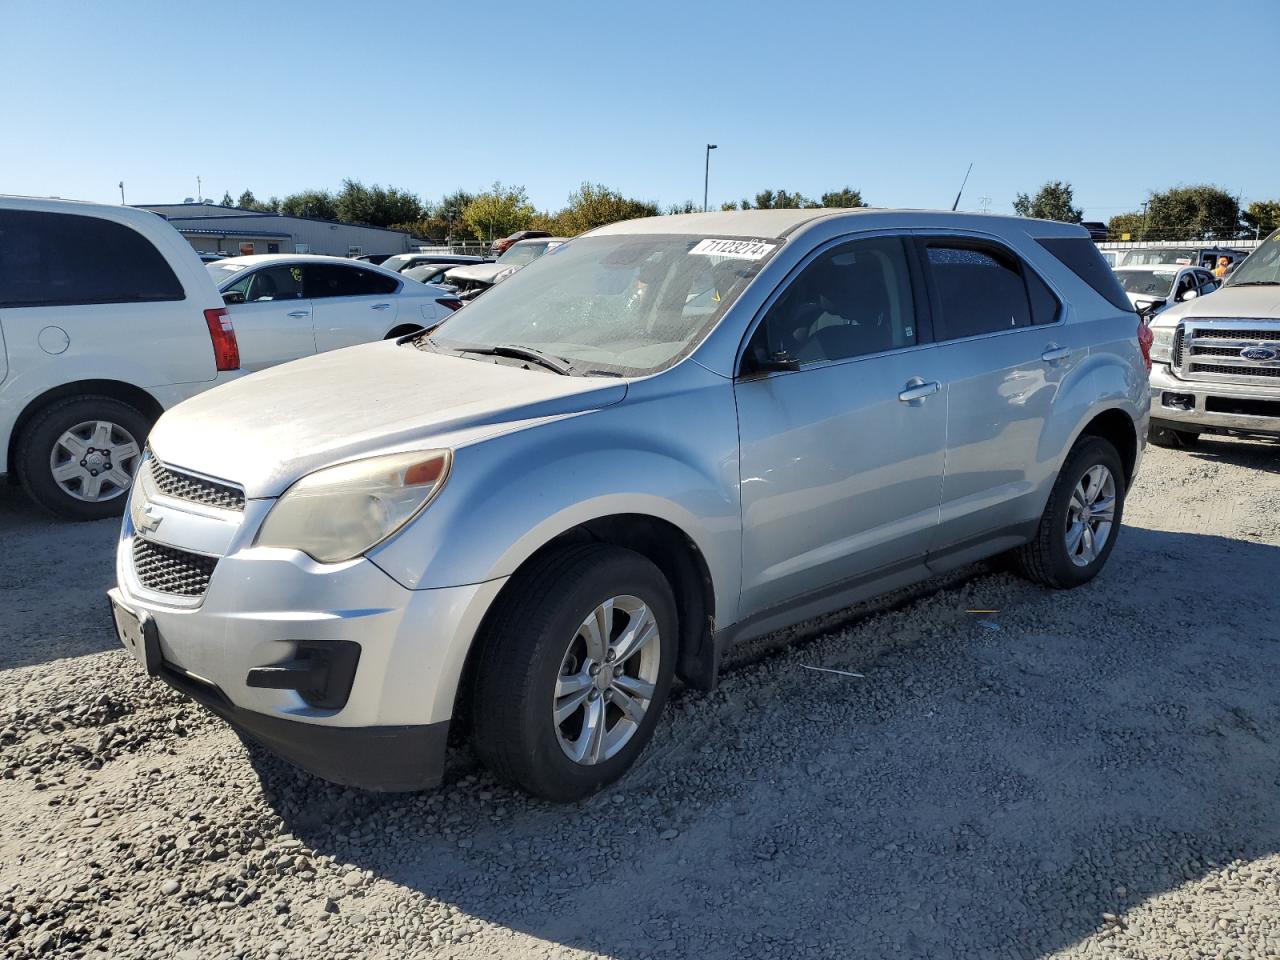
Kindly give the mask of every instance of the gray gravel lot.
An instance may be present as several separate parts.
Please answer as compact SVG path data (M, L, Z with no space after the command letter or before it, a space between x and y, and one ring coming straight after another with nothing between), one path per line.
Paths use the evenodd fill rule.
M246 746L208 714L141 676L113 639L103 592L113 579L114 522L79 527L34 518L14 493L0 495L0 957L154 958L443 957L985 957L1096 956L1143 957L1280 957L1280 497L1280 445L1208 439L1197 452L1150 450L1110 566L1091 586L1053 594L985 566L823 626L797 645L759 644L739 655L715 695L678 692L637 770L620 784L573 808L530 801L490 781L464 748L453 755L445 788L423 795L366 795L325 784ZM806 670L807 664L865 673L864 680Z

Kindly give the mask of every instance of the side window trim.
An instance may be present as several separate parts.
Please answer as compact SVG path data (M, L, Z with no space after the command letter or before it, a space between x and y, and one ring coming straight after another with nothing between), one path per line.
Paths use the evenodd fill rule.
M928 301L933 317L939 318L930 331L939 343L965 342L991 337L1005 336L1031 330L1053 329L1065 323L1068 310L1066 300L1055 284L1008 243L994 235L914 227L911 231L917 258L928 289ZM947 335L946 322L937 287L928 271L927 247L930 241L966 242L974 245L994 248L1018 264L1028 302L1028 310L1033 322L1027 326L998 330L950 339ZM1025 276L1028 270L1034 273L1058 301L1057 315L1052 323L1035 324L1032 303Z
M896 238L902 242L908 267L916 320L917 335L916 344L859 356L807 363L798 373L875 358L890 353L904 352L929 347L934 343L930 309L926 304L922 278L915 254L913 238L907 229L880 229L845 234L828 240L813 249L781 279L754 314L739 342L735 363L735 379L791 375L791 372L779 371L764 373L743 370L748 348L773 306L789 288L794 281L818 258L836 247L861 240Z

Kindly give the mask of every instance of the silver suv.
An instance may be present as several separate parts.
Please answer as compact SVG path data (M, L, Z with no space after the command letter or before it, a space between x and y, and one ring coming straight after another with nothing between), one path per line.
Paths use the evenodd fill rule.
M332 352L265 371L187 402L158 421L123 524L113 602L121 640L154 673L298 765L330 780L377 789L419 789L439 782L450 723L466 725L481 757L498 776L552 800L578 799L621 775L645 748L674 679L709 690L726 646L1003 551L1034 581L1067 589L1095 577L1113 549L1148 424L1147 370L1137 316L1082 228L1044 221L921 212L780 210L660 217L606 226L556 248L428 333Z

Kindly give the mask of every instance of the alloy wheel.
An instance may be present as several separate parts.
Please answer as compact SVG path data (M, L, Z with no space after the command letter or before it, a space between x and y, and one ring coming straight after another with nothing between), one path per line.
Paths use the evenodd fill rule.
M624 595L610 598L597 606L583 621L569 643L557 677L552 714L558 741L565 755L575 763L591 766L615 756L633 737L644 718L655 695L661 659L661 644L657 620L647 605L636 596Z
M128 490L140 461L141 449L135 437L121 425L108 421L97 420L82 422L66 430L54 444L49 461L53 478L63 492L78 500L89 502L101 502L121 496Z
M1111 534L1116 509L1116 482L1109 468L1101 464L1095 464L1086 471L1074 488L1068 505L1065 536L1067 552L1073 564L1082 567L1088 566L1101 554Z

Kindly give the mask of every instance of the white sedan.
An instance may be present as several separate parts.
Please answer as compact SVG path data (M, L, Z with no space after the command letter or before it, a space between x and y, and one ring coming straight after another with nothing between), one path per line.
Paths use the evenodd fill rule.
M445 288L418 282L372 264L330 256L273 254L230 258L205 265L230 311L240 349L241 367L257 370L308 355L380 339L396 337L440 323L462 304Z
M1221 286L1221 281L1208 270L1200 267L1174 264L1149 264L1145 265L1116 267L1114 272L1126 294L1137 310L1148 311L1151 317L1175 305L1215 291Z

